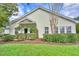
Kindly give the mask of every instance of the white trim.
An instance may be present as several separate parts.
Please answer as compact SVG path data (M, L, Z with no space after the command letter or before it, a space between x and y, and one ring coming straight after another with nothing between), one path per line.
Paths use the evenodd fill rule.
M58 33L60 33L60 26L58 26Z
M64 27L65 29L65 33L67 33L66 26Z

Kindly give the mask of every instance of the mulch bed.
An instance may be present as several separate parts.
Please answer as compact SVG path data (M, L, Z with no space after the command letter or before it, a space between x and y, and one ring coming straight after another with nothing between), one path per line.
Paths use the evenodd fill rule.
M43 41L43 39L37 39L35 40L30 40L18 41L17 40L13 41L3 42L5 41L0 40L0 44L17 44L15 43L20 44L44 44L57 45L79 45L79 41L74 43L62 43L50 42Z

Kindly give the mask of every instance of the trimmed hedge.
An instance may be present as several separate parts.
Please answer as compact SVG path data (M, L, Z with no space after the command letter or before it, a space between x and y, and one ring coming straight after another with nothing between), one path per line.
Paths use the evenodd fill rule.
M76 32L79 33L79 23L77 23L76 26Z
M8 34L4 35L1 37L3 41L12 41L17 38L16 37L15 35L11 35Z
M69 42L75 42L79 40L79 34L44 34L43 38L45 41L52 42L64 42L62 43Z
M27 34L17 34L17 39L20 40L30 39L33 40L38 38L38 35L35 33L29 33Z

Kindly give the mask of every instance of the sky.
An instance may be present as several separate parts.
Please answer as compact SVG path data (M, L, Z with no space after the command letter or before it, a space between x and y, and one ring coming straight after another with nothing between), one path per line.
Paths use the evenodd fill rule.
M63 5L61 9L59 10L61 11L57 11L64 15L69 17L74 18L78 16L79 16L79 12L78 14L79 10L79 4L75 3L63 3ZM24 15L25 14L29 12L33 9L40 6L47 8L48 8L48 4L46 3L29 3L31 4L23 3L19 3L18 5L17 3L19 11L18 16L14 17L16 16L12 16L11 19L14 18L12 19L17 18Z
M79 10L79 4L75 3L69 3L71 4L67 3L69 4L64 4L63 9L62 11L61 9L61 13L72 18L79 16L79 12L78 14Z
M48 6L48 5L44 3L32 3L28 5L25 3L21 3L17 5L19 6L18 7L21 14L23 15L35 8L41 6L45 7L46 9Z

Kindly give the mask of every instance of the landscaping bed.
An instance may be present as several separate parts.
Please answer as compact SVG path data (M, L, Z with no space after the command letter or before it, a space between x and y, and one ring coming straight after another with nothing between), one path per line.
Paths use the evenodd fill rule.
M13 44L17 43L24 44L29 44L27 43L32 44L45 44L58 45L79 45L79 34L44 34L44 35L43 39L37 39L37 35L36 37L34 33L30 33L33 35L31 37L29 34L29 36L25 34L13 35L5 34L7 35L2 35L0 36L1 40L0 38L0 44L9 44L9 43ZM28 39L28 37L29 37L29 38Z
M42 39L36 39L34 40L28 40L18 41L16 40L12 41L8 41L6 42L2 40L0 40L0 44L43 44L56 45L79 45L79 41L72 43L63 43L51 42L47 42Z

